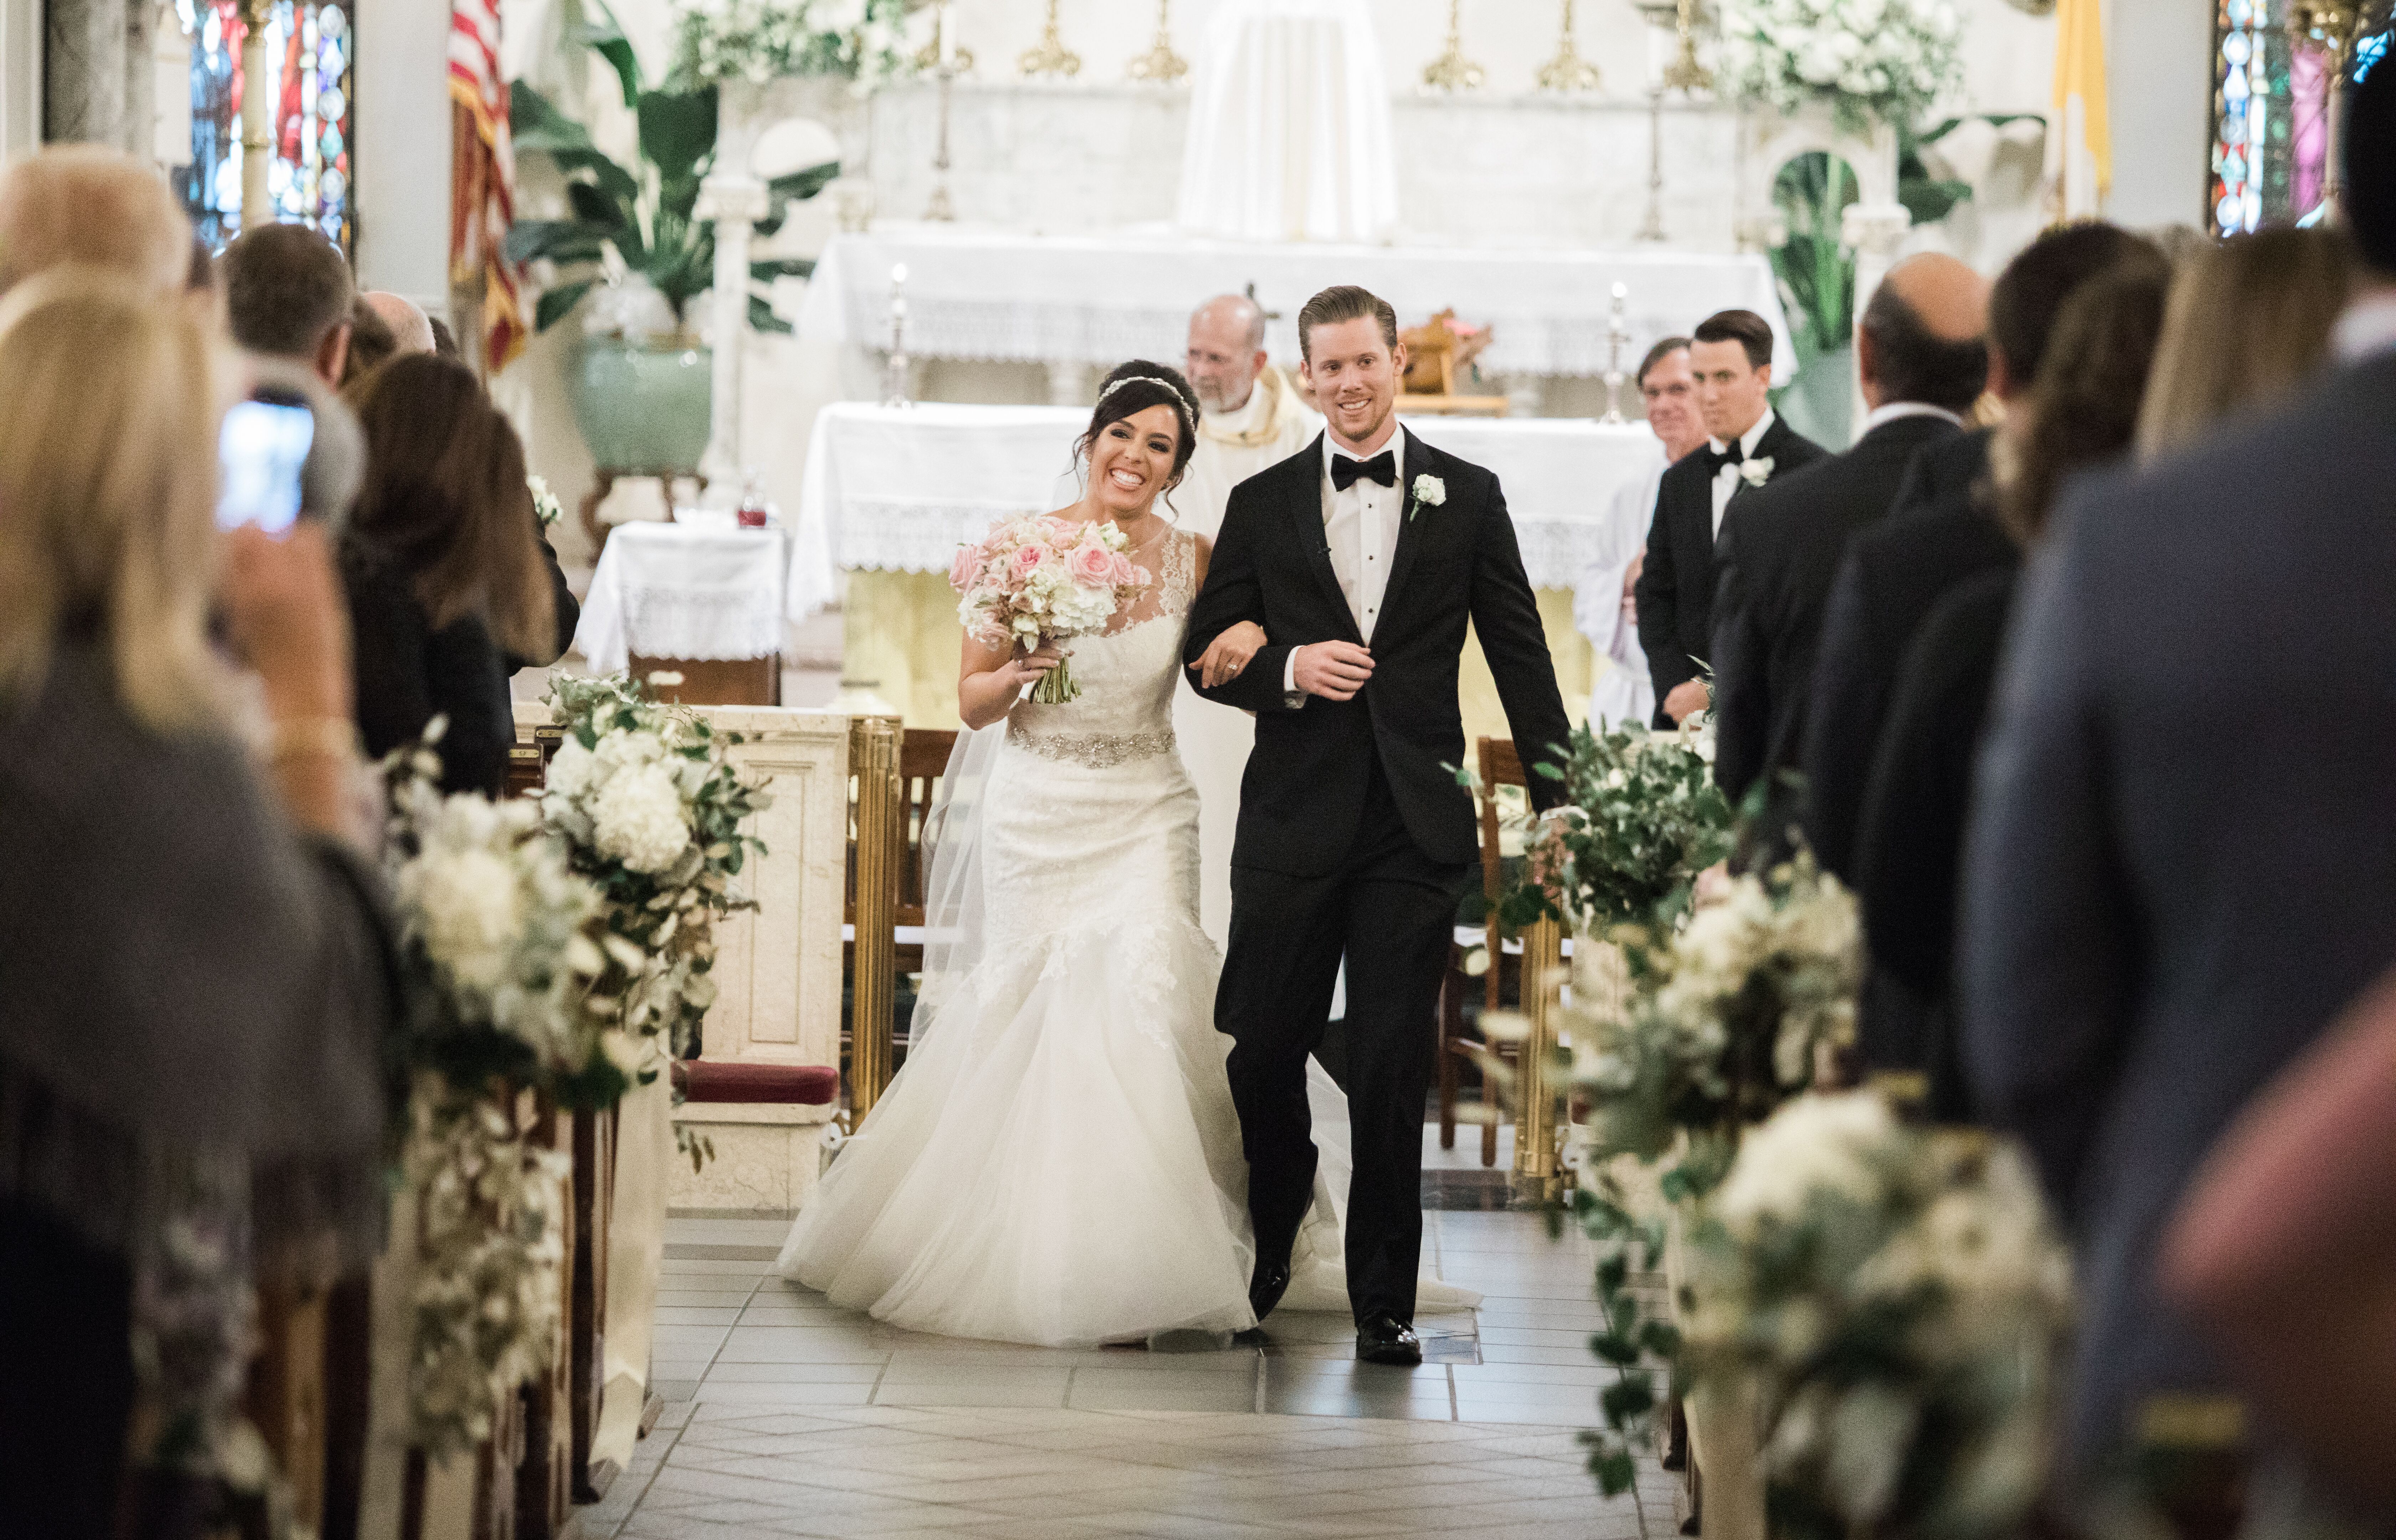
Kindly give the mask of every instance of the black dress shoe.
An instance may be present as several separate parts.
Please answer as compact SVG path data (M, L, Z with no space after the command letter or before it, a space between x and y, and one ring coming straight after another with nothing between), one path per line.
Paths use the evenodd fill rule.
M1356 1349L1357 1360L1380 1364L1407 1367L1418 1366L1422 1361L1421 1345L1411 1326L1385 1311L1377 1311L1367 1315L1359 1324Z
M1291 1258L1285 1253L1277 1258L1259 1256L1253 1272L1248 1296L1255 1318L1260 1323L1279 1303L1287 1291L1292 1279Z

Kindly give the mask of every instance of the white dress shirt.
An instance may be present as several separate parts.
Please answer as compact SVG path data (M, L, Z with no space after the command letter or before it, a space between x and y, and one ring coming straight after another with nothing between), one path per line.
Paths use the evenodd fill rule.
M1711 489L1712 532L1718 538L1729 501L1741 485L1742 472L1739 465L1725 463L1718 469ZM1763 414L1739 440L1743 458L1753 457L1757 446L1777 420L1777 414L1768 405ZM1708 448L1715 454L1724 453L1726 447L1722 441L1709 438Z
M1857 434L1858 439L1886 423L1915 417L1928 417L1941 419L1960 428L1964 426L1963 419L1957 413L1927 403L1901 401L1887 403L1869 412Z
M1396 546L1404 503L1405 430L1399 424L1382 448L1368 456L1357 456L1338 446L1327 432L1324 435L1324 456L1320 485L1330 560L1360 636L1370 644L1387 590L1389 568ZM1344 491L1337 488L1330 473L1334 457L1355 460L1368 459L1390 454L1395 471L1392 485L1386 487L1368 478L1359 477ZM1296 695L1295 666L1298 648L1292 647L1285 663L1285 694Z

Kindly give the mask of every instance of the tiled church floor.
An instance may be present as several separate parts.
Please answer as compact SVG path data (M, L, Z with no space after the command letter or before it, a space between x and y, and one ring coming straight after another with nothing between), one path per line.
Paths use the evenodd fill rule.
M767 1273L787 1223L775 1218L671 1220L655 1373L668 1413L603 1505L583 1511L585 1533L659 1540L727 1540L737 1535L1177 1536L1572 1536L1586 1540L1663 1540L1673 1532L1671 1478L1644 1469L1638 1501L1600 1499L1575 1431L1594 1424L1596 1389L1608 1377L1586 1348L1597 1318L1588 1245L1574 1234L1553 1241L1537 1215L1447 1209L1426 1214L1426 1259L1444 1278L1484 1294L1479 1312L1423 1317L1427 1363L1412 1372L1354 1362L1351 1327L1343 1316L1276 1315L1263 1345L1207 1353L1048 1350L932 1337L891 1329ZM1471 1201L1478 1158L1433 1149L1456 1201Z

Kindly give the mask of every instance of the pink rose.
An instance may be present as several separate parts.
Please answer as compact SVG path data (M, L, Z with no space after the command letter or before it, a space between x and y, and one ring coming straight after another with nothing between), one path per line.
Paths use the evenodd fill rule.
M972 588L981 566L982 553L978 547L962 546L952 561L950 576L951 586L962 594Z
M1121 559L1099 545L1085 545L1069 553L1067 564L1068 573L1078 585L1087 588L1111 587L1118 584L1117 564Z
M1045 517L1040 522L1044 527L1041 532L1049 547L1060 551L1069 551L1080 541L1083 526L1073 521Z
M1115 572L1112 581L1116 587L1144 586L1149 580L1148 574L1130 561L1128 557L1118 553L1113 558Z
M1011 563L1012 576L1018 580L1027 578L1044 564L1049 554L1044 547L1037 545L1026 545L1015 551Z

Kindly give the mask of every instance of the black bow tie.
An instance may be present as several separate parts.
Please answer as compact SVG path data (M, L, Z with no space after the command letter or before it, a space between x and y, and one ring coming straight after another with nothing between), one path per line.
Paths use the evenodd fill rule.
M1393 451L1386 450L1368 459L1359 459L1335 454L1331 462L1331 474L1336 490L1346 491L1359 479L1369 479L1385 487L1393 486L1398 476Z
M1708 449L1710 469L1717 472L1724 466L1735 466L1743 463L1745 457L1743 447L1739 441L1734 439L1722 450Z

